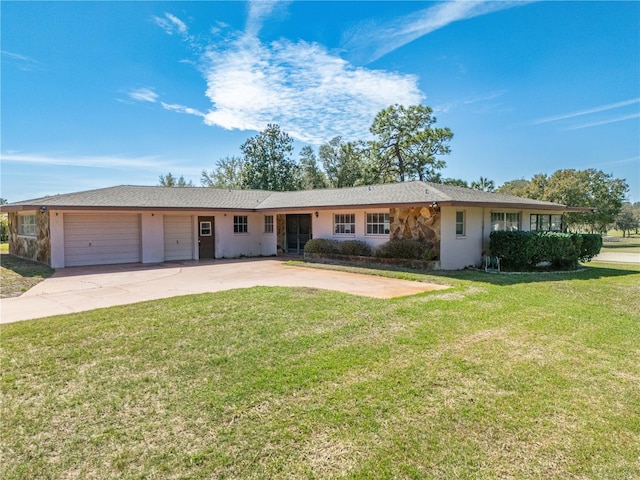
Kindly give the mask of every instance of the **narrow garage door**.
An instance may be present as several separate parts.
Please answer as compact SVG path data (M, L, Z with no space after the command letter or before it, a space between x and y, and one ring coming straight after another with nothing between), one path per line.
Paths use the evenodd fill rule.
M73 266L128 263L136 263L141 261L141 235L140 216L136 214L64 214L64 240L65 266Z
M164 249L165 261L178 260L188 260L193 259L193 221L191 216L168 216L164 215Z

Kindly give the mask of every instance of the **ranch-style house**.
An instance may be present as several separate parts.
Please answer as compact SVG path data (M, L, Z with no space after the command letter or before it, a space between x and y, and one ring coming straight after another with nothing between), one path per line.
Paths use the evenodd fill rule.
M307 241L313 237L340 240L355 239L365 241L374 247L393 239L412 238L431 242L438 261L437 268L449 270L480 264L482 256L488 249L489 233L496 230L562 230L563 212L584 210L554 203L425 182L411 182L344 188L286 192L220 189L199 187L173 188L150 186L120 186L51 196L3 205L1 210L9 214L9 253L47 264L54 268L119 263L156 263L168 261L301 254Z

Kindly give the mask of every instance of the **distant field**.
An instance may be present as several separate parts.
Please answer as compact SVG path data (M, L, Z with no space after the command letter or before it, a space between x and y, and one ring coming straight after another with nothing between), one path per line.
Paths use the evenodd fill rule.
M640 235L636 235L634 234L629 237L622 238L622 233L617 231L613 231L604 236L603 237L603 245L602 252L638 253L640 253Z
M374 299L321 290L262 287L167 299L1 326L0 359L2 403L0 479L66 478L313 479L338 478L361 479L421 478L456 479L631 479L640 477L640 267L600 264L573 273L507 275L466 272L424 274L371 271L377 274L452 285L450 290L390 300Z

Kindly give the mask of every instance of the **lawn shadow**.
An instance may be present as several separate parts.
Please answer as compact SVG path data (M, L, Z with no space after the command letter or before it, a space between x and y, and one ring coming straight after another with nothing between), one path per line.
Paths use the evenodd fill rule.
M0 266L5 269L10 270L22 277L30 278L35 277L48 278L54 273L54 269L50 268L48 265L41 263L18 257L12 254L0 252Z

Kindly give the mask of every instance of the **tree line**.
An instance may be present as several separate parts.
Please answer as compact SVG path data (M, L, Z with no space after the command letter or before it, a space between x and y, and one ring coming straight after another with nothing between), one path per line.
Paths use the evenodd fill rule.
M393 105L376 114L369 130L373 140L347 140L338 135L320 146L317 151L308 145L301 148L298 159L294 158L293 138L276 124L269 124L263 131L248 139L240 146L241 156L230 156L220 159L212 170L202 170L200 181L203 187L281 191L347 187L420 180L559 203L569 206L591 208L589 213L570 213L565 216L565 224L572 229L595 232L606 232L622 212L628 188L627 182L595 169L580 170L566 169L557 171L551 175L537 173L530 180L518 179L509 181L497 187L492 179L484 177L470 183L462 179L443 178L441 172L447 164L441 157L450 153L450 142L454 135L449 128L435 127L436 119L430 107L421 105L407 106ZM161 185L173 187L194 186L192 181L186 181L181 175L178 179L170 173L159 178ZM628 214L624 230L632 223Z

